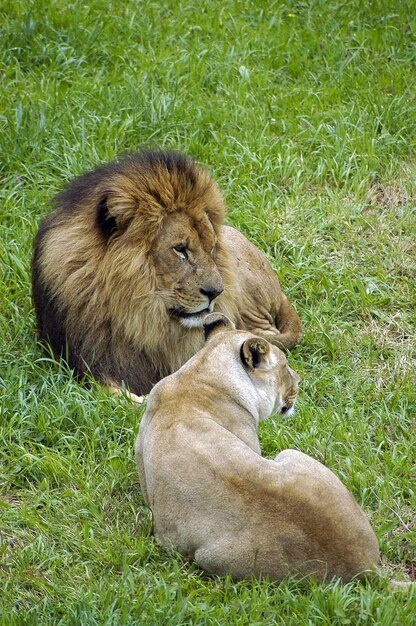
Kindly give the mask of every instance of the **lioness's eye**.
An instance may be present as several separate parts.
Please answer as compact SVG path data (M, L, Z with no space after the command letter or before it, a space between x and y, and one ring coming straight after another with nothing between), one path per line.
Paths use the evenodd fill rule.
M188 252L187 248L183 245L176 245L178 246L174 246L173 251L182 259L187 259L188 257Z
M216 247L215 244L212 248L210 253L213 258L214 256L216 251Z

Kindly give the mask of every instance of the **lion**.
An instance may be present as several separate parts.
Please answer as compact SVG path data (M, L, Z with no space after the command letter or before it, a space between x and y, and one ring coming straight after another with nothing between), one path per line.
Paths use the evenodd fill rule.
M223 225L226 211L220 190L207 171L186 155L172 151L155 150L126 155L112 163L102 165L76 178L55 199L53 212L42 222L35 238L32 265L32 290L40 338L49 343L56 358L63 357L78 377L87 372L111 389L126 388L136 395L146 394L163 377L175 371L203 346L203 320L210 311L225 313L238 327L254 331L285 349L291 349L301 340L302 328L298 315L281 290L279 283L265 255L233 228Z
M285 449L272 460L262 458L257 432L258 423L273 413L288 415L293 411L300 377L289 367L284 352L266 340L246 331L237 330L230 320L221 314L213 313L205 317L206 345L176 372L159 382L148 396L147 408L140 424L135 449L141 489L145 502L152 510L155 536L164 547L173 548L211 574L228 575L237 580L254 576L279 581L288 576L311 577L319 581L339 577L344 581L372 574L379 558L378 542L366 516L344 485L328 468L300 451Z

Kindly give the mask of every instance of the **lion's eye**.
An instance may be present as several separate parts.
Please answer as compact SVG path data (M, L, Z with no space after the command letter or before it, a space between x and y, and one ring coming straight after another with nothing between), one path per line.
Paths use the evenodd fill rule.
M214 245L212 248L210 253L211 257L214 257L215 255L216 250L216 246Z
M173 249L176 254L183 260L188 259L188 252L187 248L183 245L178 245L173 247Z

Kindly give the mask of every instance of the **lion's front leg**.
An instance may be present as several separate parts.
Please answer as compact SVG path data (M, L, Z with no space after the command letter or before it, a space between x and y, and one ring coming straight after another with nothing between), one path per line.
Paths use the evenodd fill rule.
M109 395L123 396L127 398L133 402L140 404L144 403L147 399L147 395L143 395L139 396L131 392L125 388L121 386L116 383L111 382L106 384L105 389L111 394Z

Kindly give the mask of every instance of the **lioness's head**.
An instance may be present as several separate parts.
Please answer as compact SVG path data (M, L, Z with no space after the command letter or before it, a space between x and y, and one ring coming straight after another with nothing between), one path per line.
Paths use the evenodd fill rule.
M185 155L173 152L145 152L138 155L128 156L111 166L104 181L100 181L100 200L98 204L96 223L103 236L107 238L109 252L113 257L113 268L124 266L124 281L128 276L129 289L137 290L139 298L149 295L156 296L163 305L170 318L187 327L201 326L205 315L213 310L215 300L224 290L224 272L220 271L228 265L225 259L227 253L220 239L220 228L226 211L221 194L216 184L206 171ZM142 299L141 308L145 305Z
M289 367L285 354L281 350L264 339L253 335L247 337L248 333L244 331L236 331L233 323L225 316L219 313L213 313L206 316L204 323L205 338L208 343L214 342L227 345L229 350L233 351L245 373L249 376L259 394L271 400L273 404L259 416L261 420L272 413L291 415L296 401L300 378L296 372ZM239 380L244 381L244 376Z

